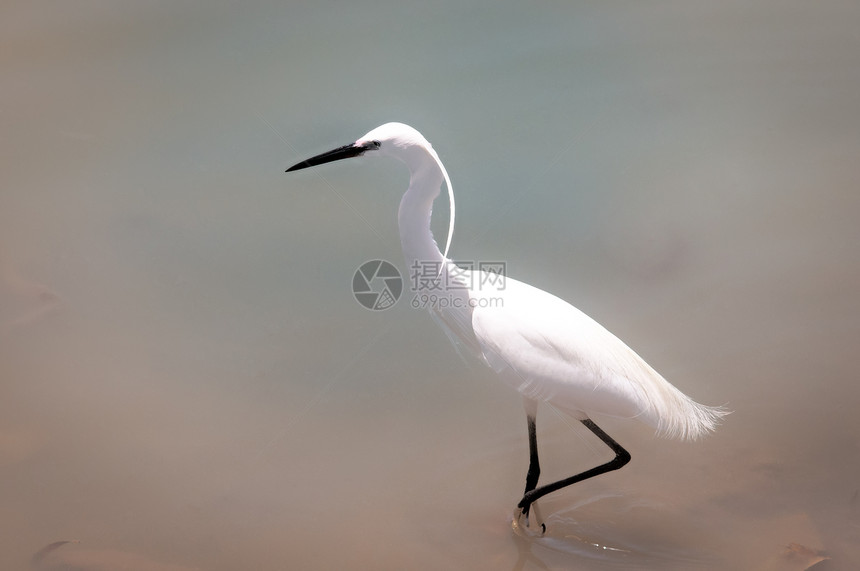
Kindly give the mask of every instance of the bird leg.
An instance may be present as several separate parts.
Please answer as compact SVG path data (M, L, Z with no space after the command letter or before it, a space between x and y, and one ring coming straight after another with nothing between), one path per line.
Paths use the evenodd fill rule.
M543 496L583 480L611 471L619 469L629 462L631 458L630 454L619 444L602 430L591 420L587 418L581 421L590 430L615 452L616 456L613 460L586 471L550 484L535 488L539 467L535 472L534 481L532 481L532 464L537 465L537 454L534 418L529 418L529 435L531 458L525 494L517 506L522 509L524 515L528 514L531 504ZM528 489L531 483L533 488Z
M540 474L540 469L537 444L536 431L536 417L531 411L527 415L529 446L529 466L527 474L524 495L529 493L536 489ZM522 517L524 517L527 525L529 521L529 515L531 504L522 507ZM545 526L542 522L535 504L535 521L540 524L541 533L545 532Z
M527 416L529 447L529 465L526 480L524 495L536 489L540 473L536 433L536 420L534 416ZM523 514L528 517L529 506L523 507Z

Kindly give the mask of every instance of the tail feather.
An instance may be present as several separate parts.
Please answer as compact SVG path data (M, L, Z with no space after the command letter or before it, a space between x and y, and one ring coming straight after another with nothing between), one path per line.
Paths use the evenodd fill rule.
M657 426L657 435L662 437L683 440L695 440L715 430L722 418L732 412L723 406L707 406L696 402L675 388L668 403L662 403L657 412L658 421Z

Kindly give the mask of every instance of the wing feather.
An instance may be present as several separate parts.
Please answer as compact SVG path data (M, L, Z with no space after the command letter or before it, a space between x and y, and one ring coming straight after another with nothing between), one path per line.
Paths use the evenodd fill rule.
M654 427L661 436L684 439L694 439L712 430L727 412L721 408L704 406L689 398L667 381L622 341L584 313L557 297L521 282L508 278L501 294L503 302L493 307L476 307L472 315L472 328L486 362L524 395L534 400L548 402L579 418L595 413L638 419Z

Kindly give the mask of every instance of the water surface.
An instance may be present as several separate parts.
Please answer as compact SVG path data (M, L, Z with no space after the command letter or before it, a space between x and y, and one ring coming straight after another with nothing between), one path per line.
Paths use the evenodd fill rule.
M860 341L860 40L856 2L499 3L251 3L15 2L0 17L0 173L0 568L28 569L33 553L64 540L39 558L37 568L129 569L804 569L827 557L833 570L860 567L860 455L856 350ZM636 422L595 419L634 455L626 468L549 497L540 504L550 530L543 539L516 534L509 523L526 475L527 440L520 398L475 363L464 363L428 316L402 303L380 313L363 309L349 291L354 270L369 259L401 263L395 213L407 174L397 163L355 161L285 176L284 168L392 120L411 123L434 144L454 181L458 218L452 254L456 259L506 262L508 274L564 297L608 327L685 392L706 404L727 404L734 412L716 434L695 444L658 440ZM559 478L606 461L606 450L575 422L544 408L538 420L545 479ZM441 234L448 222L444 201L433 224Z

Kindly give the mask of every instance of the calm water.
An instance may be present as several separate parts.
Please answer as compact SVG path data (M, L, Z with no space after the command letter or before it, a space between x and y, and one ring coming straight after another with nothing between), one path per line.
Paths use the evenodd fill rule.
M828 556L828 569L860 568L860 391L855 364L860 332L860 5L853 2L677 2L650 3L447 3L319 3L313 8L284 3L12 2L0 18L0 173L0 569L29 569L32 555L55 541L70 541L39 558L38 569L618 569L804 569ZM716 434L695 444L659 440L636 422L596 419L634 455L629 466L541 501L550 532L538 540L513 533L509 522L526 474L527 440L520 398L474 363L463 363L430 318L402 301L388 311L368 312L349 291L354 270L367 259L401 263L395 213L407 174L397 163L355 161L285 176L284 168L394 119L412 124L433 142L452 177L458 200L455 259L505 261L508 273L571 301L624 339L676 385L699 401L735 410ZM606 450L577 423L544 408L538 420L545 479L559 478L606 461ZM434 222L439 234L448 222L444 200Z

